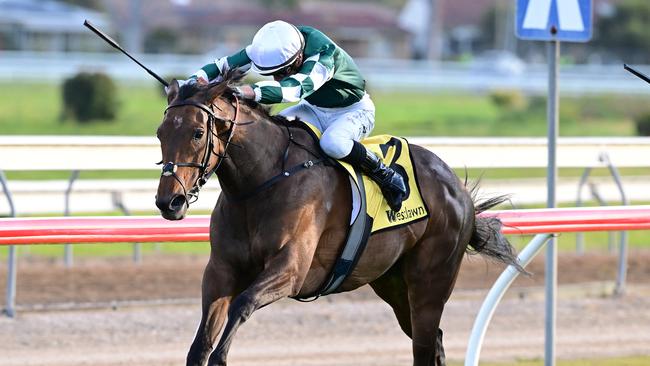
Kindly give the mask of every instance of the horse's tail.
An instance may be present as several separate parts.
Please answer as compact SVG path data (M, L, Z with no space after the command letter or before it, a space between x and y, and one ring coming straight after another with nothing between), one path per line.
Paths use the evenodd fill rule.
M518 261L515 250L506 237L502 234L501 230L502 224L501 220L495 217L485 217L477 216L481 213L510 199L510 195L500 195L479 201L477 198L478 186L478 181L469 189L475 208L475 222L471 237L467 251L471 254L478 253L482 254L498 262L513 266L520 272L527 273Z

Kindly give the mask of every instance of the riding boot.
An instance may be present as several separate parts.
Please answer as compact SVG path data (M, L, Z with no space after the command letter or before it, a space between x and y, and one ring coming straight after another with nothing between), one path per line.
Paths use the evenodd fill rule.
M365 174L378 184L387 202L393 211L399 211L403 200L406 194L406 188L403 177L391 168L383 164L379 157L372 152L368 150L360 143L355 141L353 147L352 152L347 156L341 159L360 169Z

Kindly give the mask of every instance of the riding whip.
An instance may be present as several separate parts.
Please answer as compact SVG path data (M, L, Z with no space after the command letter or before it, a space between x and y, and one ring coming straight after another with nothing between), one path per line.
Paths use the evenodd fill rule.
M166 87L168 87L169 83L154 72L149 69L123 49L117 42L107 35L98 29L85 19L84 25L96 34L110 45L124 54L140 66L152 76L156 79L162 84Z
M624 64L624 69L630 72L641 79L647 82L648 83L650 83L650 78L641 72L633 68L626 64Z

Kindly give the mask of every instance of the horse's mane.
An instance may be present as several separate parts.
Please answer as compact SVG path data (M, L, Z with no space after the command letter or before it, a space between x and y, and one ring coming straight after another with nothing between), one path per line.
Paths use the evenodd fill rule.
M198 95L205 99L209 93L212 95L219 95L230 101L235 101L235 92L234 87L241 85L241 81L245 75L241 70L230 70L223 75L221 79L204 85L196 83L192 83L184 84L179 90L178 96L179 100L185 100L194 96ZM299 124L294 120L289 120L285 117L281 115L272 115L269 107L252 100L240 98L239 101L253 111L258 113L265 118L270 121L283 126L296 126Z

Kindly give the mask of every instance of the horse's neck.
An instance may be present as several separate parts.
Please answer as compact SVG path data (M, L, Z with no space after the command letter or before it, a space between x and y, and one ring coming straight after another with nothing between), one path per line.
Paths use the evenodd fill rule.
M288 139L286 129L264 118L257 118L254 123L236 127L233 133L233 143L226 152L227 158L217 173L222 188L227 194L238 196L248 193L273 176L278 174L280 169L282 156L286 147Z

